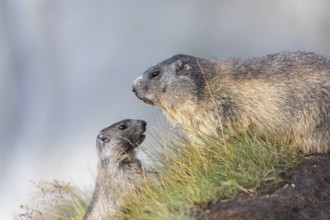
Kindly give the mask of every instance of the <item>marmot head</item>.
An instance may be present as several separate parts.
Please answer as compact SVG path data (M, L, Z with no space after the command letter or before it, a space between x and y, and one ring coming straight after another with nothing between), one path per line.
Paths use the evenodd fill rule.
M142 120L138 120L128 119L116 123L100 131L97 137L97 149L100 160L113 158L116 159L120 159L124 155L131 154L133 150L143 142L145 138L144 132L146 131L146 127L147 123Z
M170 106L175 106L182 105L186 102L196 103L203 94L203 90L205 79L202 72L199 67L198 58L186 55L176 55L152 67L146 71L139 77L135 80L131 88L138 98L148 104L164 107L165 105Z

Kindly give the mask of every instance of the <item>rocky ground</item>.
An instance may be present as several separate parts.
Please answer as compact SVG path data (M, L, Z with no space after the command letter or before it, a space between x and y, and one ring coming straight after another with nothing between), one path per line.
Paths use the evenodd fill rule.
M301 158L298 165L295 169L288 171L284 176L283 181L275 186L276 190L272 193L255 193L251 194L245 193L238 196L232 199L219 201L215 204L211 204L199 215L198 219L213 220L241 220L267 220L280 220L284 219L297 220L313 219L330 220L330 154L323 155L319 154L317 155L312 155Z

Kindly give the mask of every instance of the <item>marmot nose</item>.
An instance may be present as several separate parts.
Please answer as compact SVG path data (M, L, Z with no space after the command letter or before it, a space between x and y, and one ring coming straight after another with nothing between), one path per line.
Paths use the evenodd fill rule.
M132 90L135 94L136 92L135 85L133 83L132 88Z

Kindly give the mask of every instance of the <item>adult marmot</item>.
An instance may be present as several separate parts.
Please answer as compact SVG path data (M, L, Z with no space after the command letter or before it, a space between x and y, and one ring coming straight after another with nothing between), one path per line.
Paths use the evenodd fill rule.
M281 141L288 141L298 146L304 153L315 152L329 152L330 148L330 61L323 57L314 53L297 51L274 54L261 57L245 59L232 58L223 60L206 59L185 55L176 55L152 67L134 81L132 88L138 98L149 104L160 106L164 111L168 118L189 132L210 135L222 133L226 135L234 131L245 131L253 129L262 136L275 138Z
M134 149L144 141L146 135L142 134L146 131L146 122L141 120L129 120L131 119L118 122L104 129L98 134L96 143L99 159L96 182L94 193L84 218L86 220L93 220L106 219L114 215L120 207L118 200L118 197L125 193L129 193L134 191L139 186L143 173L141 162L136 157Z

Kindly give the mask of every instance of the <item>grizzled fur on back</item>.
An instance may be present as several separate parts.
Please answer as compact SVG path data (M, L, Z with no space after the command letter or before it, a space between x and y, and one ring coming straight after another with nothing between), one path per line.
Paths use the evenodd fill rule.
M96 182L92 200L84 217L85 220L90 220L107 219L119 212L120 206L118 198L126 193L131 193L139 186L143 173L141 162L136 157L134 149L143 142L145 135L143 134L146 130L146 122L139 120L134 120L131 119L118 122L100 131L97 137L97 150L99 159Z
M176 55L152 67L134 81L132 88L138 98L149 104L161 107L170 120L179 125L189 133L208 135L227 135L236 131L242 132L253 130L262 136L276 139L280 141L287 141L298 147L305 153L316 152L330 152L330 61L323 57L314 53L297 51L274 54L260 57L245 59L232 58L223 60L206 59L185 55Z

